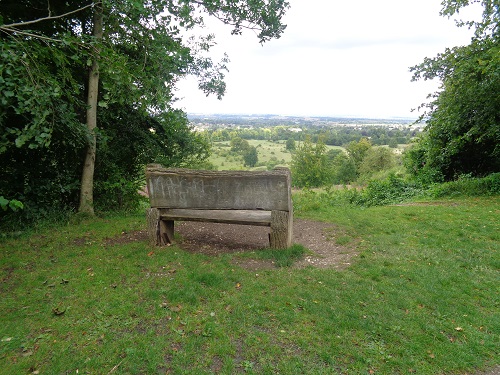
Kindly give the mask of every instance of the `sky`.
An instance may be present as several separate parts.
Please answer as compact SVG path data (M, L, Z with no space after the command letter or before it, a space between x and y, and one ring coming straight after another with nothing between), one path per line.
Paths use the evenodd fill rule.
M439 82L429 81L410 82L412 75L408 68L422 62L425 57L434 57L448 47L469 44L472 31L455 26L454 20L439 16L441 0L289 0L291 6L283 21L288 26L281 38L261 44L253 31L248 30L239 36L230 34L231 28L214 19L203 32L214 32L218 44L210 54L217 62L226 51L230 60L226 77L227 91L221 101L212 96L207 98L197 87L197 81L192 78L183 79L179 84L177 107L196 114L270 114L294 116L321 116L377 118L416 118L421 113L413 110L426 100L427 95L439 88ZM475 13L469 12L460 16L469 20Z

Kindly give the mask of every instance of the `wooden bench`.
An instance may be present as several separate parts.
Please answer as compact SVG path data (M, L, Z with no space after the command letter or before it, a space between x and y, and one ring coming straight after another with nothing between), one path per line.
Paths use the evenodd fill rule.
M291 197L291 180L290 171L286 168L278 168L271 171L214 171L179 169L167 169L157 165L148 165L146 172L146 179L151 207L148 212L148 231L151 242L159 246L174 243L174 221L199 221L264 226L270 227L269 239L271 248L286 248L292 245L293 212Z

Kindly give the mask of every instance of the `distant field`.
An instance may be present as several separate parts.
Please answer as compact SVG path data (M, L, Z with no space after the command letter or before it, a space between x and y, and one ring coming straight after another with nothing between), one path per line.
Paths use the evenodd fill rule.
M276 142L261 140L248 140L249 144L257 148L258 156L258 165L252 170L267 169L267 165L271 163L280 166L289 166L292 158L291 153L285 149L285 141L276 141ZM234 170L247 169L244 165L241 155L235 155L230 152L229 140L222 142L213 142L212 156L208 160L216 166L218 170ZM327 146L328 149L343 149L342 147L334 146ZM299 144L297 141L297 147Z

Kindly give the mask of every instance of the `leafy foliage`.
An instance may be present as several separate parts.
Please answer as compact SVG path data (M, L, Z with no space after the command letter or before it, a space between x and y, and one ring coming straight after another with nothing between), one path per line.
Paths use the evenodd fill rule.
M250 146L244 151L243 155L244 165L250 167L254 167L258 162L258 155L256 147L252 146Z
M357 178L356 165L353 159L343 152L339 152L334 158L331 163L332 169L332 183L337 184L348 184L354 182Z
M370 140L363 138L358 141L353 141L348 143L345 147L349 156L353 161L358 171L368 151L372 146Z
M9 200L5 198L2 196L0 196L0 207L3 211L7 211L9 209L15 212L21 209L24 207L23 203L17 200Z
M424 195L425 191L422 185L417 183L408 181L401 177L391 173L387 179L381 180L373 180L368 183L367 187L360 191L351 190L350 202L362 206L375 206L391 204L403 202L415 197Z
M331 175L331 170L328 163L328 159L326 153L326 145L320 141L316 144L313 144L310 137L307 137L301 146L300 144L292 156L291 168L292 174L292 181L294 186L303 187L317 187L326 185L330 181Z
M433 197L438 198L442 197L463 196L473 197L477 196L500 195L500 173L495 173L483 178L477 178L466 175L460 176L457 180L435 185L429 189L429 194Z
M286 150L291 151L295 151L296 149L296 144L294 139L292 138L287 138L285 146Z
M482 22L462 23L476 28L476 35L468 46L451 48L434 58L426 58L423 63L412 68L414 75L413 80L439 78L442 82L441 90L433 95L434 100L426 105L428 110L427 131L415 150L408 155L409 172L418 177L436 181L451 180L463 174L470 174L474 176L483 176L500 170L500 96L496 93L500 92L500 43L498 25L498 16L499 8L495 1L481 1L484 9ZM445 1L442 13L449 16L454 14L470 3L466 1Z
M37 219L50 211L75 210L78 199L81 173L86 147L94 142L94 134L85 128L89 68L97 61L100 66L96 138L97 148L94 182L95 206L101 209L131 207L138 204L137 188L142 184L143 166L149 162L159 162L169 166L194 166L203 164L209 152L209 144L204 138L191 132L185 113L173 109L175 85L181 77L190 74L198 77L200 90L221 97L225 92L224 74L227 70L227 57L216 63L206 55L215 43L213 34L188 41L182 39L181 30L203 24L203 12L233 25L236 35L246 27L258 31L258 38L262 42L279 36L285 28L280 19L288 7L287 1L213 1L155 0L146 3L132 0L120 1L109 0L98 3L104 14L104 36L101 40L92 36L93 19L92 15L97 3L85 1L50 1L32 0L21 2L7 0L2 3L0 32L0 163L5 169L5 178L0 183L0 194L25 203L24 215Z
M250 146L248 141L239 137L235 137L230 140L231 151L238 152L243 152L249 148Z
M378 147L374 148L372 146L366 153L363 159L359 168L359 173L362 175L369 175L383 170L387 170L391 168L395 165L395 158L394 154L390 149L382 147Z

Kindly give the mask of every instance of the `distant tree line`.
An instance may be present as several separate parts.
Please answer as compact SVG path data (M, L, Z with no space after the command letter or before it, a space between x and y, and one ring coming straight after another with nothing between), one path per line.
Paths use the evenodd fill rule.
M395 148L399 144L408 144L421 133L418 129L410 127L405 127L401 129L382 126L358 126L319 127L309 128L302 128L286 126L280 126L260 128L251 128L229 129L224 128L209 130L207 133L209 138L213 141L229 141L236 137L244 139L249 139L275 141L281 141L291 139L295 141L302 141L309 137L313 143L317 143L320 138L324 144L334 146L343 146L351 142L356 142L364 138L369 139L372 145L388 145Z

